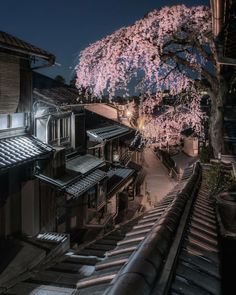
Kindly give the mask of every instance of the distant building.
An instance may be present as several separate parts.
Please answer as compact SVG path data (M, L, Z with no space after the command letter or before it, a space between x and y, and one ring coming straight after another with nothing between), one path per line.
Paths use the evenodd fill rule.
M137 184L135 181L141 169L126 167L131 160L132 156L135 152L129 150L131 139L134 134L134 130L107 117L88 110L86 105L76 103L78 94L75 89L53 82L47 77L36 75L34 83L34 125L35 135L42 141L51 145L56 150L53 160L48 164L42 164L36 177L40 178L42 194L46 204L46 199L52 199L51 207L56 209L53 214L45 215L45 230L51 231L68 232L75 238L78 234L78 230L101 228L113 223L123 209L127 208L129 197L134 198Z

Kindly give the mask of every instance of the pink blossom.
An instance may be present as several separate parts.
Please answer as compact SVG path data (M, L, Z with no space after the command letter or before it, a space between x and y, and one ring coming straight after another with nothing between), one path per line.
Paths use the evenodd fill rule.
M180 131L191 127L196 133L200 133L202 121L204 116L200 108L201 96L199 82L202 77L206 78L208 70L207 65L208 61L207 54L215 49L211 38L211 13L209 7L201 6L189 8L183 5L177 5L152 11L129 27L119 29L112 34L96 42L81 52L79 63L76 68L77 76L76 86L80 89L86 89L99 99L107 91L111 99L115 96L117 90L122 90L128 95L130 82L135 76L138 82L136 88L144 97L140 106L140 116L145 117L145 127L140 131L147 138L157 142L174 144L180 141ZM174 106L169 105L162 114L155 115L155 109L159 106L163 106L163 91L168 91L169 95L175 98Z

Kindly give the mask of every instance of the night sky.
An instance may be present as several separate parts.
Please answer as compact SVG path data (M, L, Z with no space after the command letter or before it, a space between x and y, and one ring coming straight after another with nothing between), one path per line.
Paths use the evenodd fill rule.
M204 4L210 5L208 0L187 0L178 1L168 0L71 0L43 0L39 1L25 0L6 0L1 2L0 15L0 29L46 50L56 55L57 62L61 65L40 71L45 74L54 77L59 74L64 76L68 82L73 74L73 69L78 59L79 52L95 41L98 40L123 26L131 24L151 10L167 5L171 5L179 3L184 3L189 6Z

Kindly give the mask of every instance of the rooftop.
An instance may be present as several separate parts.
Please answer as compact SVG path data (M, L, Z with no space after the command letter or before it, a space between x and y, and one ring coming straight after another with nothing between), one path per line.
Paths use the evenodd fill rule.
M197 164L195 168L191 167L185 169L182 179L168 195L164 198L152 209L139 216L90 243L77 251L68 253L58 262L48 268L37 273L30 279L15 286L6 294L11 294L15 290L32 287L33 292L39 291L43 283L46 291L56 287L55 292L64 291L65 285L77 294L86 295L95 294L99 295L104 294L182 294L190 295L209 294L217 295L221 293L221 282L219 250L216 216L214 206L208 196L208 192L205 183L201 183L201 169ZM122 171L117 169L117 175L127 175Z
M77 90L76 89L55 80L51 78L35 72L33 74L33 93L34 101L38 101L38 100L42 101L46 103L49 103L57 105L66 104L78 104L77 99L79 95Z
M120 125L116 124L112 124L114 125L109 125L104 127L93 129L87 130L87 134L92 141L102 142L105 140L111 140L111 139L125 135L131 132L131 129L125 126Z
M86 109L97 114L107 118L118 122L118 114L117 109L108 105L104 103L95 103L91 104L85 105L85 109Z
M121 188L123 184L127 184L127 182L134 173L135 172L133 169L125 168L118 168L110 170L109 170L107 174L108 178L107 187L107 191L108 195L112 195L112 193L116 192Z
M49 146L43 143L37 139L31 136L22 135L22 136L11 137L9 138L0 139L0 172L18 165L24 164L27 162L32 161L48 154L52 152L53 149Z
M73 198L77 198L89 189L95 185L100 181L106 177L107 175L106 173L98 169L86 176L81 179L70 185L65 189L66 193L70 194Z
M17 37L13 36L8 33L1 31L0 32L0 47L13 51L19 52L25 54L31 55L33 56L37 56L46 60L48 60L54 63L55 59L54 55L42 49L22 40Z
M85 154L87 155L80 156L67 160L66 165L66 169L81 173L81 174L85 174L90 171L104 164L104 161L101 159L89 154Z

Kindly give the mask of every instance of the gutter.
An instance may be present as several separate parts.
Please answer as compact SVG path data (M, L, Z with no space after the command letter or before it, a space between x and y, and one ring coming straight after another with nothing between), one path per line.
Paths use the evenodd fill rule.
M5 49L16 52L24 54L41 58L48 61L47 62L47 63L40 66L34 67L30 69L34 70L39 69L47 67L49 67L55 64L55 56L51 54L45 55L41 54L37 54L33 52L10 47L10 46L3 45L1 44L0 46Z
M88 136L93 139L97 142L102 143L105 141L107 141L105 142L111 141L118 138L125 136L131 133L132 132L134 131L132 130L128 130L123 133L116 135L113 136L115 137L112 137L104 139L99 136L94 135L90 130L88 130L86 131Z
M48 134L49 136L49 123L51 119L51 115L49 115L46 122L46 136L45 134L46 139L46 143L48 144L49 138Z
M40 173L41 174L35 174L34 176L42 181L43 181L57 188L62 191L68 186L81 179L81 175L77 175L71 179L66 183L62 184L61 182L56 179L53 178Z

